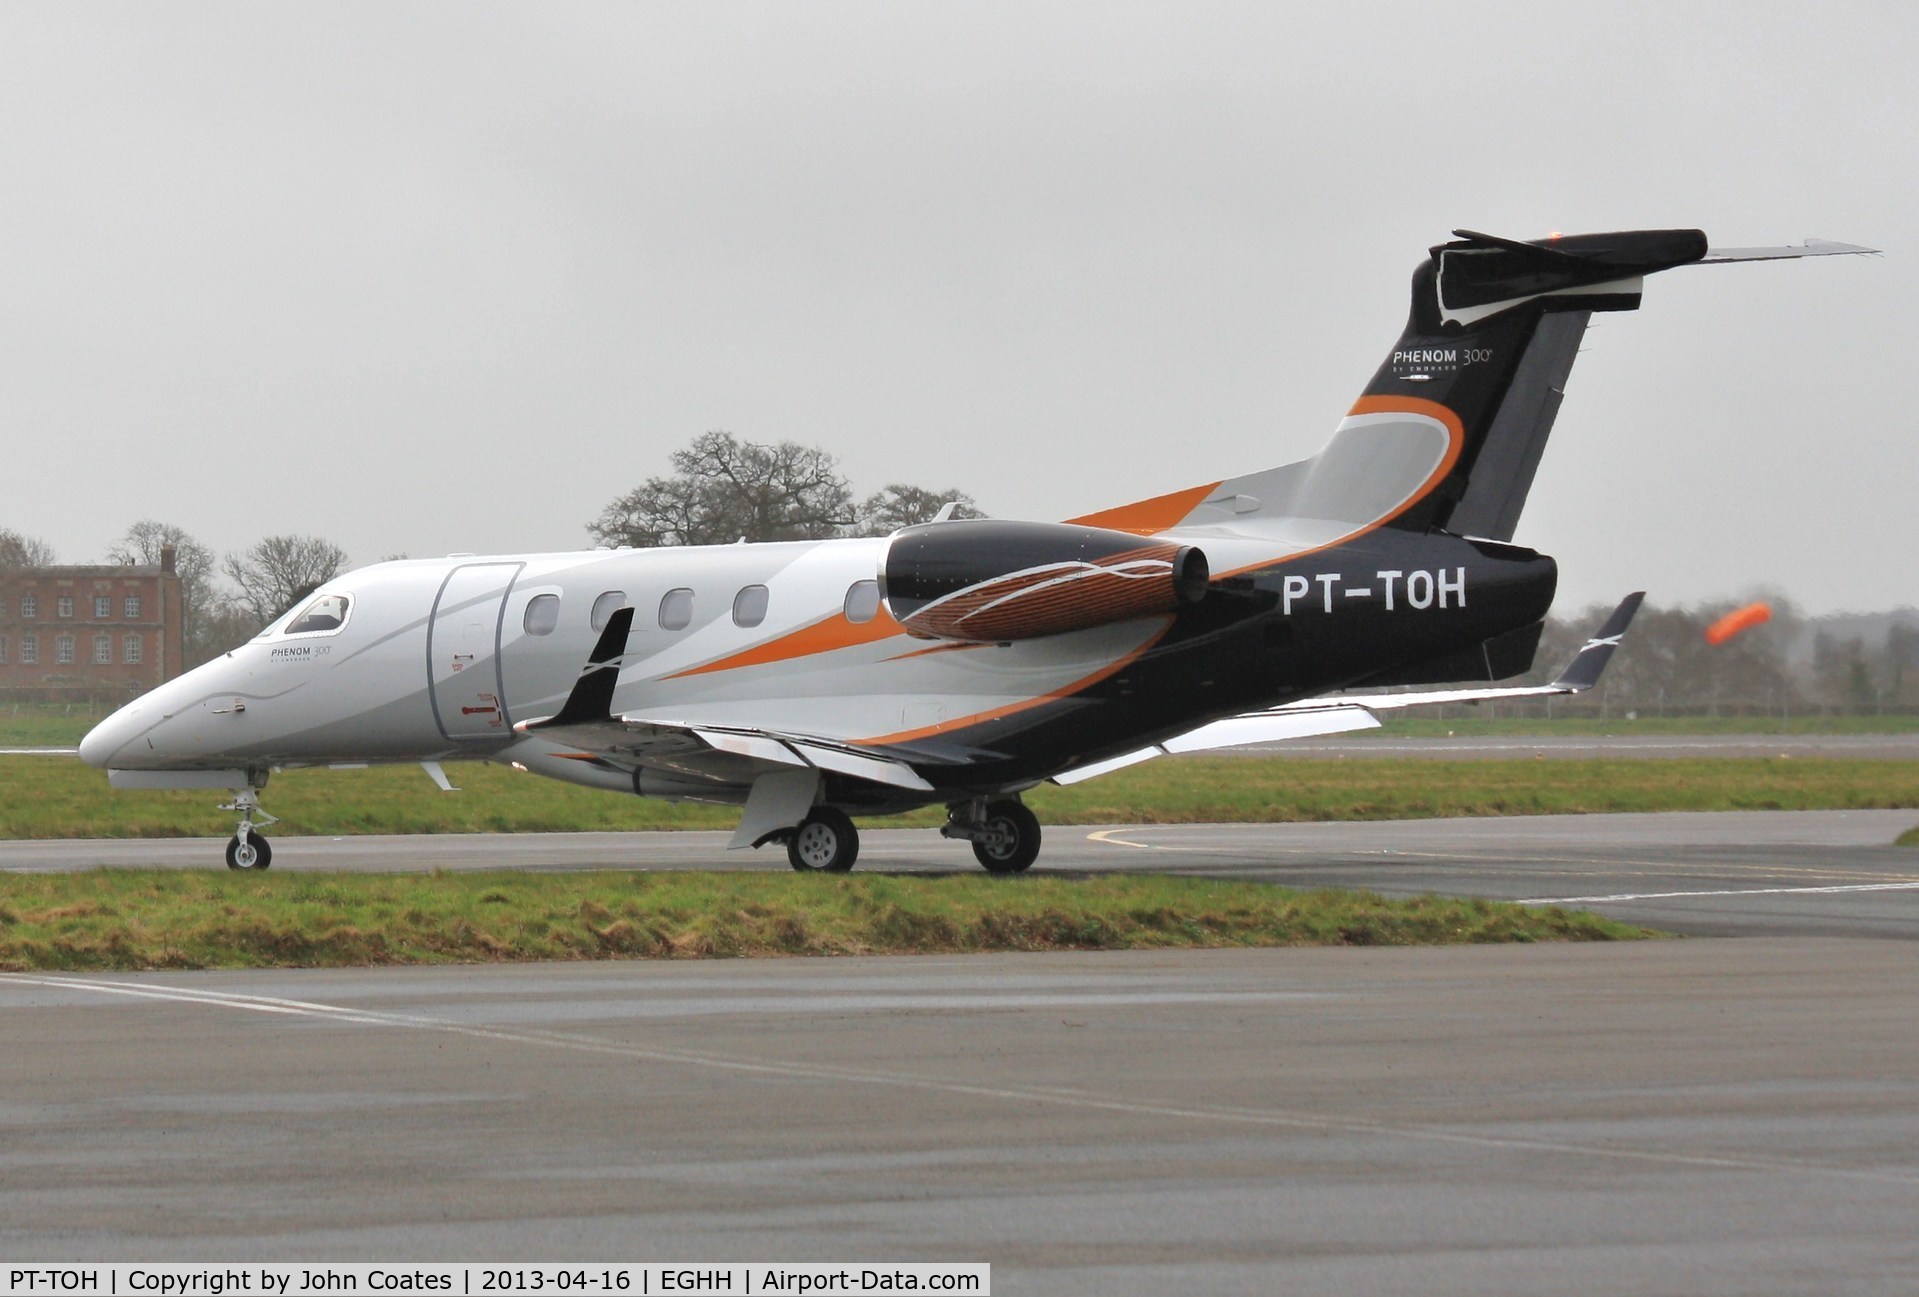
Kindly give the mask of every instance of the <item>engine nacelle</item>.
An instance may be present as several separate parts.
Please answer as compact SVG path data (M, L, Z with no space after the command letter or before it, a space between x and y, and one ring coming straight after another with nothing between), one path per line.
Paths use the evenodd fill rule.
M1089 628L1137 617L1171 612L1204 598L1209 580L1208 561L1199 549L1115 531L1069 524L1015 522L988 519L936 522L905 528L893 535L882 566L881 589L890 613L910 634L922 638L986 643L1019 640Z

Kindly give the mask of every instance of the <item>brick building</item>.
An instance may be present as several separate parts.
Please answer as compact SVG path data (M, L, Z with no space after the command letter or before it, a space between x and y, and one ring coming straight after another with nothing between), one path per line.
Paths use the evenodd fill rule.
M0 568L0 695L18 698L122 698L151 688L180 674L184 665L182 585L174 570L172 548L165 548L160 566L113 565Z

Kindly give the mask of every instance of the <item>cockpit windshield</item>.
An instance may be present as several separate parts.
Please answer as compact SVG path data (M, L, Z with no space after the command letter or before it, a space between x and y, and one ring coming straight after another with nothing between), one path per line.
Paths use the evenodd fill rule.
M346 623L350 602L349 596L337 592L318 596L287 623L282 633L288 635L303 635L336 631Z

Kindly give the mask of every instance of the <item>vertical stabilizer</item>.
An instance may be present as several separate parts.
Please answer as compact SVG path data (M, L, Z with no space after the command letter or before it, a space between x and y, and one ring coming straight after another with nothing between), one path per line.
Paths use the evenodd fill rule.
M1501 541L1512 538L1592 312L1637 309L1645 275L1700 260L1707 253L1707 238L1698 230L1659 230L1587 235L1524 243L1459 230L1459 241L1438 246L1413 276L1411 312L1404 333L1367 388L1361 406L1372 414L1384 413L1401 403L1417 411L1434 402L1457 416L1460 441L1451 465L1425 496L1391 521L1394 526L1422 530L1430 528Z

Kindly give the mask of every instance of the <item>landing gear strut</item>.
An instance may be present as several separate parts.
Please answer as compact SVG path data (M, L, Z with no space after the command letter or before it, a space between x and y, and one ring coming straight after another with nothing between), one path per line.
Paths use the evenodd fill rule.
M266 781L261 776L259 782L237 792L232 802L220 804L217 809L239 813L239 820L234 837L227 842L225 853L228 868L236 870L266 870L271 863L272 853L270 843L255 829L277 823L277 818L260 809L258 797Z
M820 806L812 810L786 841L789 863L793 869L803 872L846 872L853 868L860 848L857 829L845 814L829 806Z
M943 836L971 841L976 860L991 874L1009 874L1021 872L1030 867L1037 857L1041 843L1041 827L1035 815L1016 798L978 799L949 807L949 822L940 830Z

